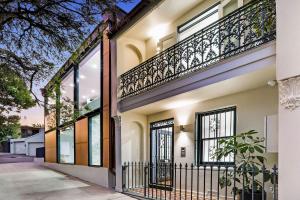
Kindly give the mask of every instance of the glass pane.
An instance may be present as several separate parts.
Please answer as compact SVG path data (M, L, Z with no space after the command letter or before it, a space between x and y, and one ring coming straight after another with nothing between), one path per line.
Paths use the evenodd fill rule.
M203 151L204 155L203 153L203 162L213 162L216 160L213 158L214 148L215 148L217 144L217 140L213 140L215 139L211 140L204 140L203 143L203 149L204 147Z
M234 118L233 114L234 116L234 112L232 111L228 112L226 112L226 131L225 135L228 136L232 136L233 134L234 129L233 124Z
M74 130L73 126L70 126L60 131L59 141L60 159L60 163L68 163L73 164L74 162Z
M72 120L73 119L74 109L74 72L73 70L65 77L64 77L61 83L60 90L61 95L60 100L60 124L63 124Z
M205 116L204 118L203 116L203 123L205 125L201 128L203 128L204 134L202 134L203 136L203 138L209 138L209 130L210 132L209 127L210 120L209 116Z
M96 109L100 107L101 85L101 52L100 45L99 45L90 53L79 65L79 106L81 113L82 114L83 114Z
M48 94L49 97L47 99L46 111L45 116L45 131L47 131L56 127L56 96L54 92L50 93L52 94Z
M226 119L227 119L226 117L226 113L220 113L220 130L219 134L220 132L219 136L222 137L226 136L226 132L225 134L226 130Z
M89 127L90 140L89 144L90 152L90 164L93 165L101 165L101 135L100 118L100 114L90 118L90 122Z

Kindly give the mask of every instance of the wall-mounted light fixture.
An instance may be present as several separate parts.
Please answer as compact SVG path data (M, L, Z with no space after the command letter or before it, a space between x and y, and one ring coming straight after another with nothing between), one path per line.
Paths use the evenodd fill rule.
M179 129L180 127L180 131L184 131L184 126L182 125L180 125Z
M266 83L271 87L273 87L277 85L277 81L275 80L270 80Z

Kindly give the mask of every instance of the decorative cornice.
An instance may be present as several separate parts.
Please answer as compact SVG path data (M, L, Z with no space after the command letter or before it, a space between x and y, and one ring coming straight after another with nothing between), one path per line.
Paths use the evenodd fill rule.
M300 76L296 76L288 79L282 80L278 82L279 86L279 93L280 103L285 109L294 110L299 107L300 107Z
M114 119L116 125L120 125L121 123L121 116L118 115L116 116L111 117Z

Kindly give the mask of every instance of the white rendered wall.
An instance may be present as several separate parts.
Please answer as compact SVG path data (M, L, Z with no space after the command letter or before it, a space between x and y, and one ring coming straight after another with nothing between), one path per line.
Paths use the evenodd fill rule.
M52 169L78 178L91 183L106 187L110 187L109 178L109 173L107 168L99 167L93 167L77 165L62 164L54 163L49 163L45 162L44 165L45 166Z
M139 114L132 112L125 112L127 113L122 113L121 118L121 137L122 159L122 163L127 162L137 162L141 161L146 160L147 156L146 152L147 146L147 119L145 115Z
M300 179L300 159L299 155L300 149L300 107L293 110L286 109L281 105L279 105L279 200L293 200L300 199L299 181ZM281 80L300 75L300 58L299 54L300 50L300 43L299 39L300 31L299 21L300 17L300 1L296 0L276 0L277 6L277 51L276 59L277 65L277 80Z
M174 136L174 158L176 163L193 163L194 159L194 134L195 112L203 112L231 106L236 106L237 110L237 134L245 131L254 130L258 131L261 137L264 137L265 121L265 116L277 114L278 110L278 91L277 87L272 87L266 86L259 88L238 93L201 102L190 105L177 108L150 115L147 116L148 124L152 122L170 118L174 118L175 125ZM269 169L275 164L277 164L277 153L266 153L267 161L266 165ZM180 147L186 147L186 157L182 158L180 155ZM185 131L179 131L179 125L184 125ZM149 132L146 137L150 138ZM149 125L147 130L149 131Z

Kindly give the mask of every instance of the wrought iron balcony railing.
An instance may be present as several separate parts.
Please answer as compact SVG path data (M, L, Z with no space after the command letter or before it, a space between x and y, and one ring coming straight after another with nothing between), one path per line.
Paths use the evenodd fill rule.
M276 39L276 15L275 0L256 0L249 3L224 17L212 24L176 44L121 75L120 78L120 98L123 99L130 96L136 95L149 90L162 84L186 75L196 71L203 71L208 69L213 64L227 58L241 53Z

